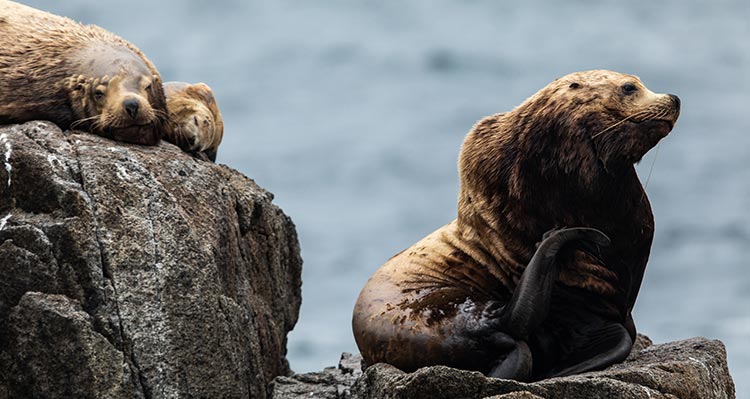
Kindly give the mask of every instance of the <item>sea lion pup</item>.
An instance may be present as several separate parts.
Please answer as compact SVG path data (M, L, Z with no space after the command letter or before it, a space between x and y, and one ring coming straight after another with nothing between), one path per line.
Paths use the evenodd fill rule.
M136 47L113 34L94 25L86 25L9 1L0 0L0 124L19 123L37 119L49 120L64 129L80 129L119 141L149 145L157 145L167 121L166 102L159 74L155 67Z
M626 358L636 335L631 314L649 255L654 230L651 208L633 165L675 126L681 104L675 95L652 93L634 76L601 70L573 73L554 81L510 112L490 116L477 123L465 139L459 158L460 189L457 218L386 262L366 283L353 310L353 334L366 363L387 362L406 371L437 364L482 372L492 377L533 380L600 369Z
M198 155L202 155L215 163L218 148L223 136L223 120L213 93L209 86L204 83L190 84L182 82L165 82L164 88L171 127L165 131L164 139L177 145L185 151Z

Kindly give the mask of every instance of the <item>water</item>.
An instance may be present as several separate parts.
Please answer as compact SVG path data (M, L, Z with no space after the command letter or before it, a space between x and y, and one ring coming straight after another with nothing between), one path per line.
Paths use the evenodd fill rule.
M661 143L648 188L656 220L656 234L651 258L635 311L637 327L658 342L701 336L720 339L727 344L730 370L737 385L738 397L750 397L750 119L750 3L744 0L694 1L681 0L614 2L575 1L559 2L427 1L262 1L136 1L106 3L92 0L30 1L35 6L108 28L138 45L155 62L166 80L204 81L214 88L225 118L226 130L218 161L240 170L276 195L276 201L297 224L303 252L303 303L299 323L288 339L291 367L299 373L335 364L341 351L357 351L350 330L350 313L360 288L372 272L389 257L455 217L458 183L455 163L461 141L474 122L484 116L511 108L555 78L576 70L603 68L639 75L650 90L679 94L683 113L672 134ZM656 156L652 151L637 168L644 181Z

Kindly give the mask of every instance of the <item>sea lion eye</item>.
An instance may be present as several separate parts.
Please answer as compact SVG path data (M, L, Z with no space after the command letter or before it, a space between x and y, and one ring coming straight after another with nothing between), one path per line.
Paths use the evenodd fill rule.
M103 98L105 93L100 89L96 89L94 93L94 96L96 100L99 100Z
M569 85L569 88L574 89L576 89L580 87L580 84L574 82Z
M622 90L625 95L628 95L634 93L636 90L637 92L637 87L632 83L626 83L622 86Z
M148 84L145 88L146 91L150 91L152 88L152 84L150 84L152 83Z

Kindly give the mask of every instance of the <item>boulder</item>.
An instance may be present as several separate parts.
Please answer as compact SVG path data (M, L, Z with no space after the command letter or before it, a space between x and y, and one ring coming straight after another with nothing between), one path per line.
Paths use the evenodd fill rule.
M30 122L22 125L0 126L0 390L0 398L158 398L180 397L265 398L267 385L274 377L290 373L286 357L286 336L296 322L301 298L301 258L294 223L272 202L273 196L232 168L194 159L167 142L153 148L119 143L90 134L65 132L47 122Z
M622 363L611 366L604 370L528 383L486 377L481 373L455 369L443 366L426 367L411 373L405 373L390 365L381 363L368 368L357 378L348 377L342 370L358 368L350 360L345 368L327 369L320 373L312 373L277 378L271 386L272 397L276 399L314 398L339 399L394 399L398 398L463 399L587 399L591 398L656 399L686 399L735 398L734 385L728 370L724 345L720 341L700 338L654 345L645 336L639 336L631 355ZM349 357L361 362L361 357Z

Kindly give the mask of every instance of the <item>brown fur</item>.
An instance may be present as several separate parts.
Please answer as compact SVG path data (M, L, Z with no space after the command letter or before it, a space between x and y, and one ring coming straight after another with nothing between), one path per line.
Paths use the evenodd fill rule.
M211 161L215 161L218 148L223 136L223 120L212 90L205 83L189 84L181 82L168 82L163 85L167 100L167 107L172 127L164 134L164 139L177 145L187 152L205 154Z
M81 129L117 140L142 144L153 145L159 142L162 130L167 124L166 102L159 74L155 67L136 47L113 34L94 25L83 25L69 19L57 16L9 1L0 0L0 13L3 17L0 23L0 123L17 123L35 119L50 120L63 128Z
M634 76L598 70L570 74L551 83L510 112L490 116L478 122L465 138L459 159L460 188L457 219L390 259L374 274L363 289L354 310L353 324L355 339L367 363L388 362L407 371L436 363L487 372L487 365L496 361L487 345L466 336L486 328L502 329L488 313L508 302L545 231L562 227L592 227L610 236L612 243L597 256L578 250L569 250L558 257L563 267L555 287L549 315L542 328L557 339L568 336L572 314L595 314L597 318L624 325L632 337L636 333L629 318L643 277L653 235L653 218L650 206L632 165L670 131L679 115L679 101L675 96L653 94ZM536 375L542 375L554 366L534 364Z

